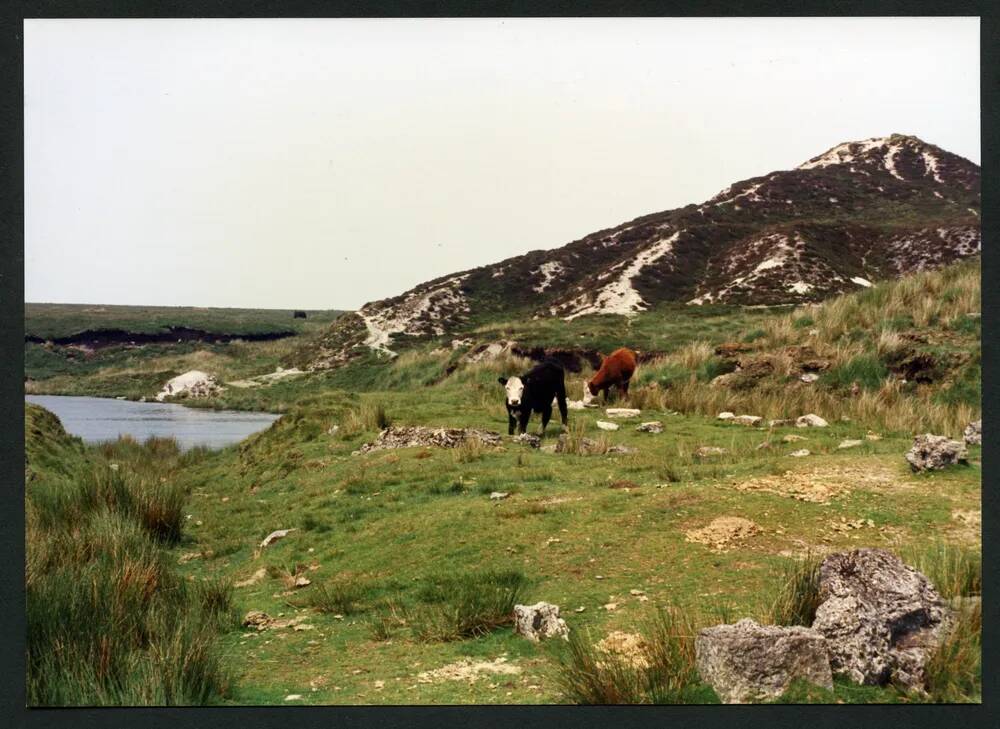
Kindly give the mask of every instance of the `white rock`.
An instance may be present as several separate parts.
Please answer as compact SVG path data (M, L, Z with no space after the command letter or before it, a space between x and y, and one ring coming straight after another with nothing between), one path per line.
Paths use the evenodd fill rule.
M806 414L796 419L795 425L800 428L809 427L828 427L828 422L819 416L814 414Z
M596 421L596 426L600 429L608 431L616 431L620 428L619 424L609 422L605 421Z
M490 494L489 498L492 500L502 500L507 498L510 496L509 492L501 492L495 491Z
M732 418L732 422L750 427L755 427L761 425L763 421L763 418L759 416L749 415L740 415Z
M609 408L605 410L607 417L614 418L625 418L638 417L641 413L641 409L627 408Z
M804 457L810 455L810 451L806 449L800 449L789 454L790 456L795 457Z
M657 433L662 433L664 429L663 425L661 421L649 421L636 426L636 430L640 432Z
M865 442L863 440L849 439L845 439L836 447L839 449L846 449L856 447L861 445Z
M538 642L543 639L556 636L568 640L569 629L564 620L559 617L559 606L544 602L539 602L532 605L515 605L514 609L515 627L515 632L533 642Z
M198 370L192 370L169 380L155 397L158 402L169 396L176 396L186 391L191 397L208 397L218 393L223 389L218 384L214 376Z
M726 411L721 413L717 416L717 419L722 420L728 420L732 419L736 417L734 413Z
M275 530L264 538L260 545L261 548L265 548L271 544L287 536L291 532L296 530L293 528L291 529Z
M804 373L799 378L802 382L807 383L811 383L816 381L819 379L819 375L815 373Z

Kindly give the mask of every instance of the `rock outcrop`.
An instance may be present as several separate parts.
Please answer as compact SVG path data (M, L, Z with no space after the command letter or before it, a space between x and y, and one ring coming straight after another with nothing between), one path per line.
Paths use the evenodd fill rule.
M193 370L173 378L164 384L163 388L156 396L156 400L162 402L165 398L182 396L196 398L203 398L215 396L223 390L213 375L197 370Z
M922 689L924 682L924 666L951 622L951 612L927 578L888 551L873 547L828 555L821 564L819 574L820 603L812 628L825 636L834 673L843 674L857 683L880 685L893 681L908 689Z
M761 625L750 619L744 619L732 625L720 625L701 630L695 641L697 669L702 679L711 685L724 703L742 703L776 698L782 695L794 680L803 679L813 684L832 689L832 673L824 636L814 630L799 626L789 627Z
M967 452L965 446L962 442L951 440L944 436L928 434L914 436L913 447L904 455L913 471L939 470L965 461L967 457Z

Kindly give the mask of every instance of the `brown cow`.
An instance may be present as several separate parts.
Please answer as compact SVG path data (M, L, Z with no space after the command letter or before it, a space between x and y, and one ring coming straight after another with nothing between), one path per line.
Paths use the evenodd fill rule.
M632 350L625 348L620 348L602 359L601 367L584 389L584 403L586 404L592 401L600 392L604 391L604 399L607 403L609 387L617 386L620 392L627 397L628 393L629 382L636 369L636 355Z

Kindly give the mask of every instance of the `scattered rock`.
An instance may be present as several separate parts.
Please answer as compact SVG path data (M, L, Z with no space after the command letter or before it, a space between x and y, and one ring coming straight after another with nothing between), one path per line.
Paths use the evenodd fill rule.
M622 445L616 445L608 448L606 452L609 454L629 454L636 453L637 449L628 446Z
M273 619L266 613L262 611L254 610L247 613L244 617L242 624L244 627L253 628L259 631L265 630L273 623Z
M445 681L466 681L474 684L483 674L506 675L516 675L522 672L520 667L507 662L506 656L501 656L491 661L478 661L471 658L466 658L439 668L422 672L417 675L417 681L421 683L437 683Z
M864 444L865 440L849 439L844 439L837 447L837 449L847 449L860 446Z
M951 623L951 612L927 578L888 551L873 547L828 555L820 565L819 578L820 603L812 627L825 636L834 673L845 675L857 683L883 685L891 680L909 689L922 689L924 682L924 666Z
M830 467L817 467L805 472L795 471L787 471L782 474L762 476L733 484L735 489L741 491L761 491L812 503L829 504L831 500L848 493L854 487L860 487L875 491L882 491L897 487L899 483L899 478L893 469L872 466L856 467L839 465Z
M951 440L944 436L928 434L914 436L913 446L905 456L913 471L939 470L948 466L965 462L967 457L966 447L962 442Z
M586 407L585 403L581 400L567 400L567 410L582 410Z
M807 427L828 427L828 422L819 416L814 414L806 414L796 419L795 423L796 427L802 428Z
M741 703L772 699L780 697L794 680L801 679L832 690L833 685L829 658L823 635L812 629L799 626L788 627L759 624L750 619L744 619L732 625L721 625L701 630L695 640L697 669L702 679L711 685L724 703Z
M501 492L495 491L490 493L489 500L502 500L508 498L511 494L508 492Z
M456 448L469 439L478 439L484 446L495 447L502 445L502 438L498 432L467 428L433 428L421 426L391 426L382 431L374 442L362 446L358 453L367 453L380 450L428 446L435 446L443 448Z
M811 454L808 449L802 449L791 452L789 455L792 457L805 457Z
M649 655L650 649L648 643L641 635L617 631L613 631L595 645L598 651L607 655L614 663L641 670L649 668L651 664ZM598 660L597 667L602 669L607 667Z
M846 517L841 517L839 521L833 520L830 524L831 531L845 533L850 531L869 527L873 528L875 525L873 520L869 519L861 518L850 521L847 521Z
M768 421L768 427L774 428L775 427L785 427L793 425L794 421L790 419L772 419Z
M747 415L740 415L731 419L733 423L750 427L755 427L761 425L763 421L763 418L759 416Z
M636 426L637 431L657 434L663 432L664 427L661 421L649 421Z
M706 526L699 529L687 531L685 535L686 541L705 545L714 551L727 551L728 547L736 543L741 542L761 532L760 527L752 521L739 517L718 517Z
M609 431L616 431L620 428L619 424L603 421L597 420L596 424L599 429Z
M223 390L213 375L197 370L192 370L169 380L163 387L161 391L156 395L155 399L162 402L166 397L174 397L182 395L194 398L202 398L215 396Z
M869 441L880 441L883 437L879 434L875 433L872 431L868 431L865 436L865 439Z
M296 577L293 585L296 589L300 588L305 587L311 584L311 581L307 578L303 576Z
M532 605L515 605L514 609L515 627L515 632L533 642L555 636L568 640L568 627L563 619L559 617L559 606L544 602L539 602Z
M609 612L617 610L618 606L618 602L610 602L603 605L601 608Z
M965 429L963 433L964 442L968 445L981 445L982 441L982 420L980 419L969 424Z
M755 448L755 450L763 450L772 448L770 441L765 441L758 444Z
M528 433L524 433L514 437L512 440L515 442L526 445L532 448L539 448L541 444L541 438L537 435Z
M284 699L285 702L291 701L295 701L303 699L302 695L298 694L288 694Z
M788 434L782 437L782 442L788 443L807 440L807 438L803 436L792 434Z
M276 530L267 535L260 544L260 548L265 548L277 541L285 537L290 533L296 529L292 528L286 529Z
M334 424L326 431L328 435L334 436L339 430L339 425Z
M641 413L641 409L629 408L607 408L605 412L608 418L627 418L638 417Z
M725 448L710 446L700 446L694 451L694 455L699 458L704 458L718 455L722 455L728 452Z
M722 420L728 420L732 419L736 417L734 413L727 411L720 413L717 417L717 419Z
M819 379L819 375L813 372L809 372L801 375L799 378L802 382L807 383L813 383Z

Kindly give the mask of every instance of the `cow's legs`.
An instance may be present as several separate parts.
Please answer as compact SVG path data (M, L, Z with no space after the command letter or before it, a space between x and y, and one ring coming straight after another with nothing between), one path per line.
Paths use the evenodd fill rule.
M621 382L620 388L624 398L627 399L629 390L629 381L630 380L626 379Z
M544 436L545 430L550 419L552 414L552 409L551 402L544 407L541 413L541 428L539 432L539 436Z
M515 431L515 426L517 422L512 412L508 411L508 431L509 435L513 435Z
M520 413L518 422L519 426L518 433L523 434L527 432L527 428L531 414L531 410L526 407Z
M568 417L566 395L564 384L556 391L556 397L558 408L560 413L561 421L563 429L567 428L568 424Z

